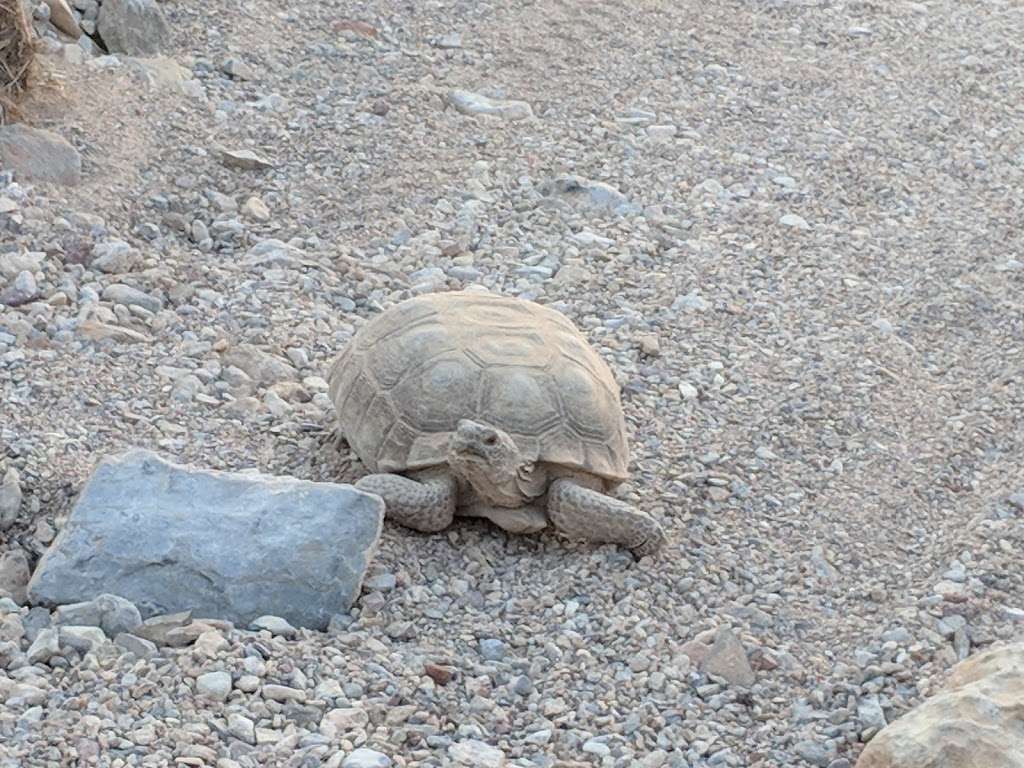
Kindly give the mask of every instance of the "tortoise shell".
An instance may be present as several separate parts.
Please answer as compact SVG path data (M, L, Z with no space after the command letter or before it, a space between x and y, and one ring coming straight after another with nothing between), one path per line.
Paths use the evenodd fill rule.
M460 419L472 419L507 431L524 454L537 460L588 472L616 483L628 477L628 447L618 388L611 370L566 316L556 311L522 299L502 297L475 290L430 294L408 299L378 315L359 330L334 363L329 375L331 396L343 436L371 472L400 472L445 464L447 444Z

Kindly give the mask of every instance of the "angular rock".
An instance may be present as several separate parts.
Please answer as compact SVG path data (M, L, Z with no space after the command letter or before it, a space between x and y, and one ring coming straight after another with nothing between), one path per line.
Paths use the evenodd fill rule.
M221 70L231 78L237 80L250 81L256 79L256 74L253 68L241 59L235 58L229 58L222 63Z
M369 717L366 711L357 707L331 709L325 714L320 723L320 732L323 736L333 739L354 731L363 729L369 724Z
M52 622L56 626L88 626L99 627L101 620L101 608L97 601L90 600L60 605L54 610Z
M472 766L476 768L503 768L506 763L506 756L502 751L479 740L470 739L451 745L448 750L448 756L458 765Z
M540 191L546 196L560 199L577 208L597 212L616 212L628 205L628 198L618 190L606 183L594 181L575 175L563 175L550 180L541 186Z
M755 677L742 644L732 631L727 628L723 628L718 631L707 655L701 662L700 667L703 672L723 678L732 685L752 685L755 681Z
M50 10L50 21L59 31L76 40L83 34L66 0L44 0Z
M26 599L26 589L31 573L27 557L22 549L14 549L3 553L0 557L0 593L7 592L16 603L23 604Z
M448 101L460 113L470 115L487 115L509 120L521 120L531 118L535 115L530 105L526 101L492 99L482 95L463 90L456 89L449 92Z
M72 648L80 653L86 653L109 642L106 635L99 627L91 626L60 626L59 632L60 645Z
M128 272L134 267L139 258L139 252L125 241L115 238L97 244L92 248L91 255L90 267L99 271L109 274L116 274Z
M258 243L249 249L243 262L247 266L272 267L295 267L300 266L303 254L301 250L275 238L269 238Z
M113 594L101 594L92 600L58 606L54 613L53 624L60 626L89 626L101 628L112 639L122 632L131 631L140 625L142 621L139 611L131 601Z
M248 744L253 745L256 743L255 724L253 720L239 713L235 712L228 714L227 721L227 729L230 734L236 738Z
M40 631L30 646L27 652L27 658L30 664L45 663L49 661L51 657L58 655L60 651L59 640L59 630L56 628L48 628Z
M382 529L383 501L351 486L309 482L286 477L218 472L173 464L148 451L134 450L103 460L89 480L59 536L44 555L27 589L32 602L50 605L91 598L102 593L116 593L133 601L146 616L188 609L244 625L269 612L297 625L324 630L333 614L350 607L360 592L362 579Z
M204 622L191 622L191 610L150 617L133 630L132 634L162 646L170 648L183 648L188 645L192 645L207 636L203 646L204 653L219 644L212 635L216 635L223 642L223 637L212 627Z
M13 280L20 274L26 271L34 273L42 269L46 257L46 253L27 252L25 253L8 253L0 255L0 276Z
M141 624L142 620L140 612L132 602L116 595L108 594L103 594L94 599L100 609L100 627L111 639L122 633L132 631Z
M114 643L121 648L133 654L140 659L145 659L154 656L158 653L158 648L155 643L132 634L126 633L120 633L114 639Z
M22 493L19 474L14 467L9 467L5 473L3 479L0 483L0 531L5 530L13 524L19 513L22 500Z
M479 641L480 653L482 658L489 661L499 661L504 658L506 649L504 644L500 639L492 638L484 638Z
M378 751L362 747L356 749L345 758L341 764L341 768L390 768L393 764L391 759L384 754Z
M155 56L150 58L141 59L133 58L126 62L131 69L139 74L151 88L181 93L185 93L187 88L185 84L189 81L191 73L171 58L166 56Z
M168 645L168 636L175 630L185 627L192 622L192 610L170 614L154 616L147 619L138 627L133 630L132 634L160 646Z
M29 642L33 642L41 631L51 626L51 614L47 609L40 607L34 607L29 609L28 613L23 617L22 621L25 632L25 636Z
M205 696L211 699L222 701L226 700L230 694L232 687L232 679L230 673L223 671L215 671L198 676L196 680L196 692L200 695Z
M653 125L647 127L646 131L649 137L655 141L667 141L675 137L679 131L676 125Z
M196 639L194 647L194 653L198 656L210 658L214 658L223 650L227 649L230 644L226 638L216 629L210 629L205 631Z
M272 635L281 636L287 638L294 638L298 631L288 622L280 617L269 615L265 615L257 618L251 623L250 628L255 631L264 630L271 632Z
M805 740L796 743L793 747L793 752L806 764L820 768L829 768L836 753L835 747L830 744L824 744L816 740Z
M866 746L856 765L860 768L1024 768L1024 751L1022 747L1022 708L1024 701L1024 642L992 649L967 659L954 667L945 689L880 731Z
M779 224L788 227L803 230L810 230L811 228L807 221L802 217L796 214L786 214L779 218Z
M14 611L18 611L18 606L10 601L5 601L11 604L8 606L0 608L0 642L19 641L25 636L25 628L21 619L17 612L7 613L7 615L3 615L9 608Z
M20 272L10 286L0 292L0 304L12 307L18 307L36 300L39 296L39 289L33 274L28 270Z
M424 666L424 674L431 678L437 685L447 685L454 677L454 670L450 667L427 662Z
M1024 642L1015 644L998 646L972 656L954 667L946 685L947 690L958 689L981 680L1001 675L1015 675L1024 678Z
M22 683L14 685L10 690L4 703L6 709L12 709L44 705L46 698L46 691L36 686Z
M245 170L263 170L273 168L273 163L252 151L247 149L235 150L221 149L219 152L220 159L223 165L230 168L235 168Z
M262 386L269 386L285 381L294 380L297 376L295 369L284 359L249 344L239 344L224 352L222 359L225 365L236 367L248 375L253 381Z
M86 321L81 323L78 330L81 336L90 340L99 342L109 340L119 343L140 343L152 341L152 338L140 332L131 329L96 321Z
M156 0L103 0L97 21L97 30L109 51L134 56L149 56L159 53L166 45L170 36L170 27Z
M933 587L935 594L940 595L946 602L959 603L966 602L969 598L968 588L967 585L949 580L941 580Z
M349 613L336 613L329 621L327 631L329 635L336 636L346 632L355 620Z
M389 591L395 588L397 584L397 580L395 575L391 573L379 573L367 578L364 584L364 589L382 591Z
M449 32L436 40L433 44L437 47L443 49L458 49L462 47L462 35L457 32Z
M282 703L292 701L300 703L306 701L306 692L293 687L275 684L263 685L262 694L265 699Z
M699 640L695 639L685 643L680 647L680 651L689 658L692 663L698 666L703 663L711 650L711 646Z
M868 696L859 701L857 707L857 715L859 723L862 728L879 730L885 727L887 723L885 713L877 696Z
M8 597L0 597L0 615L11 613L18 614L20 611L20 606Z
M259 689L261 682L260 678L254 675L243 675L235 682L235 687L246 693L252 693Z
M32 128L19 124L0 126L0 169L12 170L19 181L68 185L77 185L81 180L82 161L79 152L60 136L49 131Z
M833 566L826 556L823 547L819 546L814 546L808 561L809 564L818 578L823 581L831 583L837 581L840 575L838 570Z
M272 217L269 209L265 203L258 197L252 196L246 200L241 209L243 214L252 219L258 222L266 222Z
M137 306L155 314L162 309L163 303L160 299L128 285L120 284L113 284L106 287L102 294L103 300L127 306Z
M595 739L591 739L582 744L582 751L586 753L595 755L599 757L604 757L610 755L610 748L602 741ZM484 765L484 763L480 762L474 764Z

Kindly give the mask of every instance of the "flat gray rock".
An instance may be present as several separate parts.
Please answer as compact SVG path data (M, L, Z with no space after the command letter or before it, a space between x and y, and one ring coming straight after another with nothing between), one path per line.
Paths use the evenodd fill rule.
M50 183L65 185L77 185L81 180L82 161L79 152L64 139L55 133L18 124L0 126L0 169L13 170L19 182Z
M84 488L63 530L42 559L27 589L31 603L58 605L90 600L105 592L123 596L137 605L143 618L190 609L200 616L229 620L244 626L266 614L278 616L297 626L325 630L333 614L347 611L359 594L365 570L374 553L381 530L385 506L378 497L358 491L354 487L248 473L227 473L175 465L146 450L134 450L102 460Z
M169 25L159 5L153 0L104 0L100 8L98 19L98 31L109 51L134 56L151 56L157 54L166 46L170 33Z
M534 114L530 105L526 101L492 99L480 94L456 89L449 92L448 97L449 103L460 113L468 115L485 115L513 121L532 118Z
M629 211L629 200L623 193L606 183L595 181L576 175L563 175L547 181L540 186L540 190L545 196L562 200L578 209L600 213L620 213Z

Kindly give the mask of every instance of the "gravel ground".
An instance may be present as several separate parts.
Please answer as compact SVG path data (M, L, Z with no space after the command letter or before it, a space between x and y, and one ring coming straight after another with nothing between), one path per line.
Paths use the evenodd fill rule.
M195 645L145 650L63 633L53 654L29 650L51 618L45 611L0 614L0 765L364 766L413 765L848 767L875 731L935 690L950 666L973 649L1024 635L1024 464L1024 108L1024 9L1007 2L646 1L566 0L437 3L213 1L165 4L181 70L101 58L83 64L46 57L50 77L28 108L33 124L59 132L83 153L83 185L65 189L0 182L0 290L33 289L36 300L0 310L0 468L19 472L23 510L0 547L36 562L99 456L134 444L205 466L351 481L361 467L331 448L328 364L364 319L411 294L475 284L557 307L576 322L618 374L633 440L633 479L622 493L660 518L672 539L662 556L635 563L619 549L570 543L549 534L515 538L474 520L429 537L387 524L369 588L348 622L290 638L214 624L193 624ZM472 117L450 106L451 88L529 103L533 118ZM272 167L243 169L222 151L252 150ZM568 173L582 178L583 194L553 183ZM618 210L585 203L613 198Z

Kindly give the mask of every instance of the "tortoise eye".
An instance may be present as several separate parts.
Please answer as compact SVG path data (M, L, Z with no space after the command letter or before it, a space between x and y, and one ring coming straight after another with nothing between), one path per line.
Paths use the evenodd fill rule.
M484 443L489 446L493 446L497 444L498 440L495 435L490 435L484 439Z

